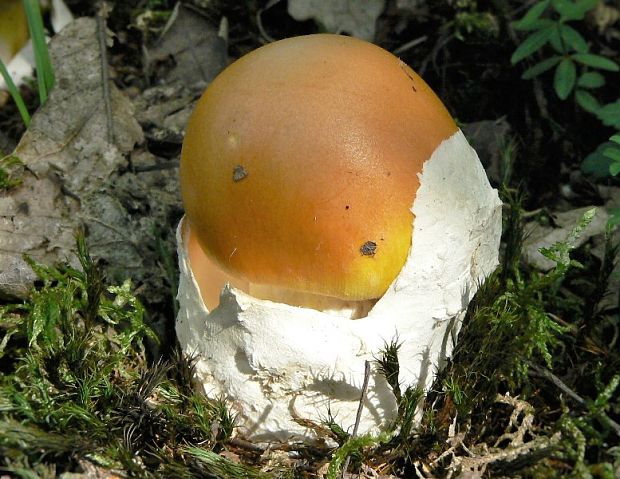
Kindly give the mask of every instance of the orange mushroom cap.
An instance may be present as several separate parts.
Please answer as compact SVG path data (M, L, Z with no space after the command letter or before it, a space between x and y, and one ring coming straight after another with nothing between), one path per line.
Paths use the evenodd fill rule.
M410 210L419 186L418 174L437 146L456 132L458 128L445 107L424 81L397 57L374 45L358 39L338 35L320 34L285 39L259 48L230 65L207 88L190 119L183 145L180 171L182 196L189 225L206 257L240 284L250 282L347 300L363 300L381 297L403 267L411 244L413 215Z
M27 41L29 36L27 19L23 4L20 0L0 0L0 59L3 63L8 64L19 50L24 46Z

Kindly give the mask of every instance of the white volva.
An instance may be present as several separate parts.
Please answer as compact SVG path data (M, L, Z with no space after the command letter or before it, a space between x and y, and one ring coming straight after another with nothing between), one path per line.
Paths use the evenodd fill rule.
M399 352L401 386L418 385L427 389L452 350L466 309L478 287L497 265L501 226L501 204L496 190L492 189L476 153L459 131L440 145L426 163L420 176L420 185L412 210L414 214L413 244L403 269L385 294L364 318L351 320L325 312L257 299L228 286L221 293L220 306L210 312L202 302L182 238L182 222L177 232L181 276L178 295L180 306L176 327L178 338L186 355L197 356L196 380L210 397L224 397L238 416L239 433L255 441L281 441L314 439L314 433L294 420L298 418L320 422L328 418L328 410L340 426L352 429L360 399L366 359L372 362L371 374L358 433L375 432L389 424L396 414L396 402L375 361L386 344L396 339L402 345Z

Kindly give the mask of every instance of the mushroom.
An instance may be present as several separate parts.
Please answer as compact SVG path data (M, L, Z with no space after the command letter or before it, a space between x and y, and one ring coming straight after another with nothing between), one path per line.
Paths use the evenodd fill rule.
M4 0L0 5L0 61L7 65L18 51L21 49L28 39L28 30L26 14L21 0Z
M501 204L474 152L437 96L417 74L391 53L362 40L338 35L319 34L285 39L257 49L229 66L206 89L188 123L181 159L181 189L186 215L178 229L180 268L178 338L186 354L197 356L196 379L209 395L224 395L239 417L239 433L258 441L314 439L314 433L297 419L322 420L331 412L345 428L353 425L364 378L364 362L377 357L386 344L399 340L400 381L405 385L430 386L434 372L448 357L465 311L480 282L496 268L501 228ZM385 426L395 417L396 402L384 377L373 367L359 431L373 431Z

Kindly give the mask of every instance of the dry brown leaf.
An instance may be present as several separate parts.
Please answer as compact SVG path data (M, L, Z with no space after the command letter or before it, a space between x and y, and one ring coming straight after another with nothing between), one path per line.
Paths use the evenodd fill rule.
M21 186L0 193L0 296L25 298L35 278L34 274L22 257L26 253L36 260L47 264L63 261L75 262L73 254L75 228L86 227L91 254L97 258L105 258L107 274L113 282L133 277L140 282L152 283L158 274L157 253L146 247L155 225L162 230L172 230L171 224L180 213L175 161L159 171L155 169L136 175L129 169L132 158L151 154L134 152L134 147L143 141L142 129L134 117L134 105L110 82L110 100L112 113L113 141L108 143L100 54L95 20L81 17L52 39L50 52L55 70L56 84L46 103L33 117L32 123L14 152L26 166Z
M288 0L288 12L295 19L301 21L313 18L323 26L328 32L339 33L348 33L356 37L371 41L375 34L375 23L385 6L385 0Z

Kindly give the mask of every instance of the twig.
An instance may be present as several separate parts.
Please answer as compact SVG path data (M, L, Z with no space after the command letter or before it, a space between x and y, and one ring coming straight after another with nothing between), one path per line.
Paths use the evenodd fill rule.
M106 119L107 139L108 143L114 143L114 136L112 112L110 91L109 84L109 76L107 56L106 33L106 19L109 12L109 9L105 1L101 1L98 6L99 7L96 14L97 34L99 43L101 67L101 72L103 99L105 108Z
M549 370L528 362L528 366L536 373L540 376L550 381L554 385L561 390L584 408L587 407L587 403L585 399L572 390L559 378ZM606 414L602 413L608 424L615 432L620 437L620 425L612 419Z
M260 34L267 43L271 43L276 41L265 29L262 20L262 14L267 10L271 8L282 0L270 0L264 8L258 10L256 14L256 23Z
M437 70L436 59L439 52L440 51L453 40L454 36L453 34L448 34L444 32L441 35L433 48L423 61L419 69L420 76L424 76L429 63L431 60Z
M264 453L266 449L258 445L242 439L238 438L232 438L227 441L227 444L256 453Z
M164 37L169 31L172 26L176 21L178 17L180 6L181 8L181 2L177 2L173 8L171 12L170 16L167 21L159 35L157 41L158 44L162 42Z
M395 49L392 53L397 56L418 45L424 42L428 39L428 35L425 35L418 38L416 38L402 45Z
M83 219L94 222L111 231L117 234L122 240L112 241L113 242L125 242L129 244L138 252L142 252L142 248L128 235L122 230L96 217L88 215L84 215Z
M533 370L540 376L548 380L570 397L584 407L586 405L586 401L579 395L568 387L564 382L550 371L535 364L528 362L528 366Z
M361 422L361 416L363 408L363 402L365 398L368 386L370 373L370 362L366 359L365 364L364 379L362 387L360 399L356 415L356 419L351 437L355 437L357 434L360 422Z
M350 438L356 437L361 419L363 408L364 400L366 396L369 381L370 373L370 362L366 359L365 364L364 378L359 402L354 427ZM351 458L352 457L348 456L344 464L342 474L343 479L350 463Z

